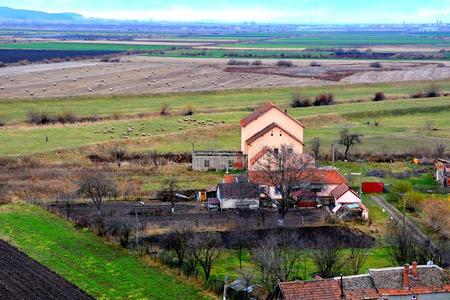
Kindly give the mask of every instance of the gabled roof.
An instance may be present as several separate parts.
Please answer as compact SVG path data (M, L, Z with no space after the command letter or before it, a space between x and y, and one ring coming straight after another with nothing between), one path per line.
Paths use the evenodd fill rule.
M273 108L277 109L278 110L294 121L298 123L300 126L305 127L301 122L292 117L285 113L282 109L277 106L271 101L268 102L263 104L256 109L250 114L244 118L240 121L240 125L243 127L247 126L249 124Z
M278 288L282 295L284 300L292 300L296 299L307 300L340 300L340 286L337 280L331 279L319 279L321 280L302 281L286 282L282 282L278 284Z
M298 178L299 182L306 181L314 184L333 185L340 185L348 182L337 170L319 169L309 168L311 169L306 169L298 174ZM272 185L269 175L262 171L249 171L249 177L250 181L258 184L265 185Z
M409 284L405 289L403 279L404 267L400 267L380 269L371 269L368 274L349 276L342 277L343 287L344 299L349 300L356 300L379 299L383 296L419 295L437 293L450 294L450 279L449 275L446 271L435 265L429 266L417 266L417 276L412 276L410 267L408 271ZM335 277L336 278L324 280L298 281L279 283L277 288L285 299L312 299L316 300L327 299L340 299L341 285L341 278Z
M342 197L345 193L350 192L354 194L357 198L361 198L360 197L354 190L350 188L344 183L334 188L331 192L331 194L335 200L337 200Z
M270 131L275 128L278 128L295 140L304 145L302 141L280 126L274 122L272 123L253 135L253 136L249 138L246 140L246 144L250 144L255 141L259 138L263 136Z
M220 198L232 198L236 199L255 198L259 198L260 194L259 187L256 185L249 182L235 182L231 183L220 183L218 186L218 191L220 195Z

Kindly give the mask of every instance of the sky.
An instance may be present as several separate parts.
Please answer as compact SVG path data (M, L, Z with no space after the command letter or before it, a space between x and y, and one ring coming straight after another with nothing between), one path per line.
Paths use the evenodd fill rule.
M439 20L450 23L450 0L274 0L270 1L262 0L164 0L18 0L0 0L0 5L15 8L37 10L49 12L74 12L79 13L86 17L91 17L124 20L210 21L233 22L288 23L398 23L430 23Z

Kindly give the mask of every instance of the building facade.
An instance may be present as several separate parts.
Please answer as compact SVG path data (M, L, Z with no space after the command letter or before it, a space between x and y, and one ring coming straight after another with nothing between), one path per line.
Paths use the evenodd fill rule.
M247 166L247 157L240 151L194 151L192 154L192 166L193 170L199 171L216 170L224 170L228 168L241 169L245 169Z

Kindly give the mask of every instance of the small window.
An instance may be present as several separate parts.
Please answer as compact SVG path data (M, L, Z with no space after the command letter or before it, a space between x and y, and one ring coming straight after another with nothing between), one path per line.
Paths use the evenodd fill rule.
M271 134L272 137L274 135L272 131Z
M210 166L210 161L209 160L205 160L204 162L204 166L205 168L209 168Z
M233 166L234 165L234 161L233 160L229 160L228 163L229 166Z
M279 136L282 136L282 133L280 132Z
M291 154L293 153L293 149L292 148L288 148L288 153Z
M279 153L279 149L278 148L274 148L274 153L277 154Z

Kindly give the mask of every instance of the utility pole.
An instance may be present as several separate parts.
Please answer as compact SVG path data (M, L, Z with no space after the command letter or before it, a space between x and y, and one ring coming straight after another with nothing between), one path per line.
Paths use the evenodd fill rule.
M226 300L227 298L227 283L228 275L225 275L224 280L224 287L223 296L223 300Z
M332 164L334 168L335 162L335 145L336 144L332 143Z
M402 219L403 231L403 235L405 235L406 229L406 225L405 223L406 219L405 214L406 208L405 210L406 204L406 195L403 195L403 206Z

